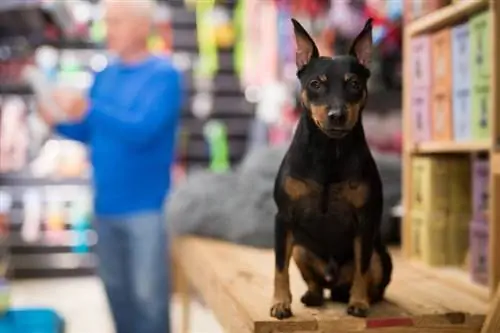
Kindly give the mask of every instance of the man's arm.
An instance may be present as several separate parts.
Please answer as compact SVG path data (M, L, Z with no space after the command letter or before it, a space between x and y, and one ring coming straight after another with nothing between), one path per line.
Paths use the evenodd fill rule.
M85 119L80 122L76 123L62 123L55 126L54 127L55 132L60 135L68 138L74 140L81 142L88 145L90 138L88 125Z
M178 114L182 103L182 91L181 76L179 72L173 68L155 74L144 89L134 106L133 110L124 110L120 105L111 105L95 99L93 100L88 114L85 120L92 126L98 126L110 134L114 135L118 138L129 143L142 145L149 142L169 124L177 121Z

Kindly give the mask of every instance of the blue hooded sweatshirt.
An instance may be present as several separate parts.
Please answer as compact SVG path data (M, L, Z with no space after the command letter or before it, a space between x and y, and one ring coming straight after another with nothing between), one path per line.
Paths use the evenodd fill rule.
M127 64L115 61L96 75L89 95L90 107L84 119L77 123L66 123L56 126L56 132L71 139L79 141L87 145L90 151L90 157L93 167L94 197L94 209L97 216L121 216L147 211L158 211L162 209L164 201L170 187L170 171L174 156L176 134L182 101L182 88L181 75L167 59L152 56L137 64Z

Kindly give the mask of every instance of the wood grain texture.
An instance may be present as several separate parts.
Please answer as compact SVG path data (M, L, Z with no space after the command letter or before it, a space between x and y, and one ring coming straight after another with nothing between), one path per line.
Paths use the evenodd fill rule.
M485 320L482 328L481 333L495 333L500 332L500 288L497 288L496 293L492 301L490 309Z
M499 62L500 48L500 31L500 2L496 0L490 0L490 9L492 48L491 47L492 56L489 58L493 60L491 66L492 70L491 81L491 97L490 122L492 147L490 153L491 160L494 162L499 159L494 159L500 152L497 146L498 139L500 135L498 112L500 105L500 85L498 81L500 77L500 66ZM491 207L491 217L489 223L489 264L488 262L490 291L493 296L500 282L500 227L499 223L500 219L500 208L498 204L500 197L500 176L495 173L496 163L490 167L490 198L489 207Z
M289 319L280 321L269 317L269 308L272 298L274 258L272 251L256 249L213 240L189 237L176 239L174 243L174 257L190 282L201 295L228 333L314 332L335 333L367 332L372 333L408 332L479 333L488 307L485 300L458 287L436 278L409 262L404 260L398 251L394 252L394 271L393 280L387 290L386 301L372 306L368 320L346 316L346 305L328 302L326 307L319 309L305 308L298 300L307 288L293 262L290 268L290 281L293 298L292 309L294 316Z

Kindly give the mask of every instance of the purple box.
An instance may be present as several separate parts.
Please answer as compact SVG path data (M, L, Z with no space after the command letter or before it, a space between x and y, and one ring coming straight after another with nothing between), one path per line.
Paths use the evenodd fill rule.
M472 189L473 193L472 202L472 215L474 220L479 221L486 221L487 217L489 194L489 161L486 159L476 159L473 161L472 172Z
M453 86L453 91L462 91L466 90L470 91L471 87L470 58L469 45L470 45L469 38L469 23L463 23L452 28L452 64Z
M411 99L412 129L412 138L415 143L420 142L427 141L431 139L431 132L430 99L430 90L425 88L415 89L414 88Z
M472 280L478 283L486 285L488 282L488 250L489 252L488 243L489 239L488 230L488 224L483 221L472 221L470 227L470 264Z
M424 35L412 39L411 44L411 75L413 79L412 83L412 87L417 88L430 88L431 84L431 45L429 36Z

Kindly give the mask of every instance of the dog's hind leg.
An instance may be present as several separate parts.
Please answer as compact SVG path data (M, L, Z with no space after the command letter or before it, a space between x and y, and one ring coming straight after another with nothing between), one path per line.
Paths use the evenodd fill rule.
M289 264L292 253L293 241L292 234L282 216L278 213L275 218L275 265L274 292L273 303L270 310L271 316L280 319L287 318L292 316L291 306L292 298L289 279Z
M330 268L328 264L303 246L299 245L294 245L292 255L307 286L307 292L301 297L301 301L305 306L315 307L323 305L324 301L323 290L322 284L329 279L333 279L330 272Z

